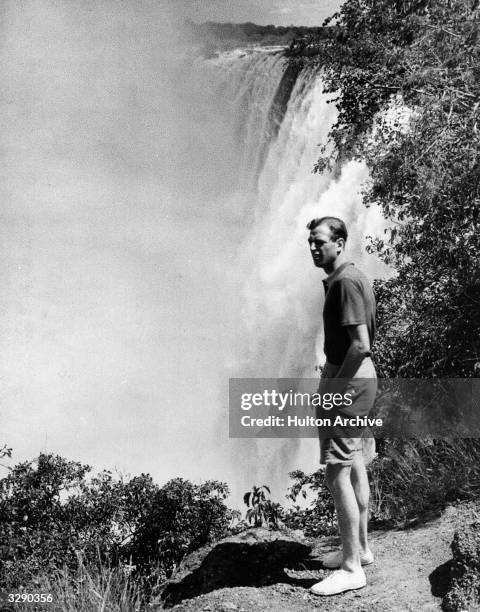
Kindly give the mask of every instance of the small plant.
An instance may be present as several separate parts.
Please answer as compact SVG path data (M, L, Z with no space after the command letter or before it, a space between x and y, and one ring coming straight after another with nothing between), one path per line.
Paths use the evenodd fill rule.
M253 486L252 491L246 492L243 499L248 508L246 515L246 520L255 527L260 527L264 525L269 529L277 529L280 515L280 504L272 502L269 498L271 493L269 487L264 485L259 487Z
M318 537L337 533L337 525L333 500L331 495L325 484L325 471L320 469L312 474L307 474L300 470L293 471L289 475L293 482L288 491L287 498L295 503L300 495L306 500L309 492L314 494L314 498L308 506L303 508L297 504L286 511L282 519L287 527L293 529L301 529L306 537Z

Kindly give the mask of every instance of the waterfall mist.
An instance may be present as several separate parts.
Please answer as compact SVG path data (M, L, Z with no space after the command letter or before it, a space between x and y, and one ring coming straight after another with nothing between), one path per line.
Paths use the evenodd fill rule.
M239 77L241 84L236 83L229 74L228 84L242 93L235 101L240 110L248 109L247 118L242 120L242 133L258 135L254 140L247 138L240 142L242 169L246 165L250 174L241 184L253 186L244 220L245 231L231 273L239 283L238 331L230 365L231 375L237 377L316 377L315 365L323 363L323 337L321 327L323 296L321 285L323 274L313 267L307 245L306 223L313 217L331 214L344 218L350 231L348 254L371 279L388 273L386 268L375 258L366 254L367 235L382 234L384 222L379 211L373 208L367 209L361 204L361 188L368 176L365 166L357 162L346 163L335 175L314 175L311 170L319 154L319 145L326 142L329 129L336 117L336 109L324 92L320 73L305 69L288 82L279 77L278 66L283 76L287 69L284 59L277 52L263 50L251 55L224 56L215 62ZM231 463L237 466L235 490L247 490L254 484L270 484L277 499L282 499L286 488L288 472L299 467L310 472L318 467L318 444L316 440L244 440L230 442ZM289 88L288 103L280 110L276 104L281 88ZM257 68L265 74L262 88L247 86L254 82ZM263 152L261 163L257 163L258 152ZM259 108L271 111L259 113Z
M344 217L351 230L350 254L370 276L380 273L379 263L364 254L365 235L382 229L379 212L362 208L359 188L367 173L361 163L346 164L337 177L312 175L312 168L336 112L328 103L319 79L307 71L284 78L286 67L277 49L236 50L209 60L194 58L184 43L187 36L157 3L36 2L2 3L2 169L2 320L1 324L2 428L4 441L14 448L14 460L30 459L43 450L105 468L131 473L149 472L160 482L178 475L198 481L213 478L227 480L233 487L233 503L239 506L242 493L253 484L272 484L278 500L284 492L288 469L316 469L318 457L315 441L228 440L228 376L311 376L321 355L321 273L311 265L304 226L311 217L331 213Z

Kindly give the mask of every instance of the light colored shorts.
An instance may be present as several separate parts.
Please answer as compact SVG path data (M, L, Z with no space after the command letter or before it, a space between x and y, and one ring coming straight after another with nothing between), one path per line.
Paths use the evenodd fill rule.
M373 434L369 427L345 426L319 427L320 451L320 464L332 464L351 465L357 452L361 452L365 465L369 464L376 455ZM339 408L325 412L320 409L316 416L321 418L328 416L334 421L336 416L367 416L373 407L377 389L377 379L373 361L369 358L364 360L354 377L348 384L348 390L352 395L353 402L351 406ZM322 378L322 383L334 378L340 366L327 363Z

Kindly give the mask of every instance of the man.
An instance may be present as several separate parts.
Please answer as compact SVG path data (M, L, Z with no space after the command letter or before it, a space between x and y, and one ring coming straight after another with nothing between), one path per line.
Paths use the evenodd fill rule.
M375 301L372 289L366 277L346 258L345 247L348 234L344 222L336 217L323 217L311 221L306 228L310 230L309 243L314 264L325 271L328 276L323 282L325 289L325 302L323 311L326 363L318 393L329 391L350 393L354 403L330 412L331 421L338 413L344 417L366 416L373 406L376 392L376 375L370 353L375 333ZM320 431L321 463L326 465L326 481L334 499L342 546L342 550L326 556L323 560L324 567L339 569L311 588L312 593L319 595L330 595L364 587L367 581L362 566L373 562L373 556L368 544L367 536L369 485L365 464L374 456L374 441L368 428L338 426Z

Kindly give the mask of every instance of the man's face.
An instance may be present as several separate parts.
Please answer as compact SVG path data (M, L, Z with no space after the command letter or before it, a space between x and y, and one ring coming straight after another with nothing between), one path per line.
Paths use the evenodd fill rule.
M322 268L329 273L333 268L333 264L342 250L341 239L333 242L330 228L326 225L322 224L310 231L310 235L308 241L310 246L310 250L315 266Z

